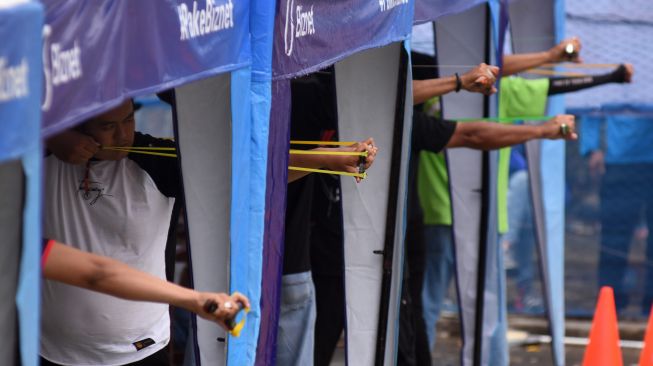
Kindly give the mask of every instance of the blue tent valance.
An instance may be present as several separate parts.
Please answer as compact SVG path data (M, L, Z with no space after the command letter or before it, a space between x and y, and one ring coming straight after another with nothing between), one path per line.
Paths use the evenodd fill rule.
M123 98L139 94L150 93L248 65L250 61L249 20L249 2L236 0L134 1L114 1L94 2L45 0L46 16L43 32L44 40L43 52L45 85L43 102L44 134L48 136L118 104Z
M289 77L313 72L332 64L351 54L367 49L381 46L407 38L411 30L413 3L408 0L398 0L331 2L327 1L314 3L300 0L288 0L277 2L277 16L275 20L275 35L273 77L278 78Z

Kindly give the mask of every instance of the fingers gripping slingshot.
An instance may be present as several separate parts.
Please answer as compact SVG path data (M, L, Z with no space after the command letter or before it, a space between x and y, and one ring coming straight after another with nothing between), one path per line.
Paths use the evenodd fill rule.
M229 330L229 334L235 337L239 337L245 323L247 313L249 312L249 308L243 308L242 304L238 302L237 305L239 309L238 313L233 317L226 320L226 324ZM216 312L220 307L218 303L213 300L207 300L202 309L207 313L212 314ZM224 308L229 309L233 307L232 303L228 301L222 304ZM244 312L241 319L237 322L238 315L241 311L245 311Z
M573 60L578 57L578 52L577 52L573 43L569 42L570 43L567 43L564 50L565 58L568 60Z
M564 123L560 125L560 132L562 136L566 136L570 133L570 129L568 125Z
M310 172L328 174L332 174L355 177L357 178L364 179L368 176L365 170L366 159L368 155L367 151L354 152L330 151L298 150L291 149L290 154L334 155L343 156L359 156L358 167L358 172L354 173L339 171L291 166L288 167L289 170ZM347 146L357 144L353 141L318 141L296 140L291 140L290 145L316 145L339 146Z

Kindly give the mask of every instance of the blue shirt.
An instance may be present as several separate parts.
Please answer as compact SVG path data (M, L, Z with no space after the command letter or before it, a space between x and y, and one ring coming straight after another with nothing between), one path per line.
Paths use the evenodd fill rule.
M595 150L605 149L605 162L609 164L653 163L653 107L647 106L608 106L601 109L607 113L588 114L581 116L579 129L581 154L585 155ZM601 143L601 134L604 130L605 148Z

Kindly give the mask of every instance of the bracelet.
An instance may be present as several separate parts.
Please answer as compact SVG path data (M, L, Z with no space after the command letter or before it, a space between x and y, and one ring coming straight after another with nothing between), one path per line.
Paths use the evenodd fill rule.
M458 73L455 73L456 83L455 92L457 93L461 90L462 86L461 78L460 77Z

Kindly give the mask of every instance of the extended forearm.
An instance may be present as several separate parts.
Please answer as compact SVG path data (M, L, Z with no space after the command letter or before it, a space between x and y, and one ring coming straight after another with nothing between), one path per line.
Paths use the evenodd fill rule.
M550 51L540 52L523 54L505 55L503 62L503 76L509 76L533 68L538 67L544 64L552 61L552 57Z
M196 292L190 289L182 287L149 274L132 268L120 262L107 258L102 258L102 264L98 265L98 273L101 275L86 281L85 288L129 300L155 302L169 304L187 309L192 310L197 297Z
M543 132L541 126L523 125L506 125L497 123L485 122L465 122L458 124L454 134L447 145L448 148L459 147L466 147L483 150L491 150L523 143L532 139L543 137Z
M174 284L147 273L132 268L125 264L113 259L88 253L57 243L53 247L43 269L44 274L46 278L125 299L130 300L166 303L192 310L197 297L195 291Z
M289 154L289 166L290 166L319 169L326 167L325 155L303 155ZM309 172L289 170L288 173L288 181L289 183L299 179L311 173ZM318 148L313 150L319 151L324 150L327 148Z
M456 76L449 76L441 78L422 80L413 80L413 104L415 105L420 104L434 97L446 94L455 90L456 86Z
M618 65L620 66L611 73L600 75L590 75L582 77L567 77L551 78L548 93L550 95L560 94L564 93L577 91L602 85L609 83L623 83L627 81L627 73L625 65Z

